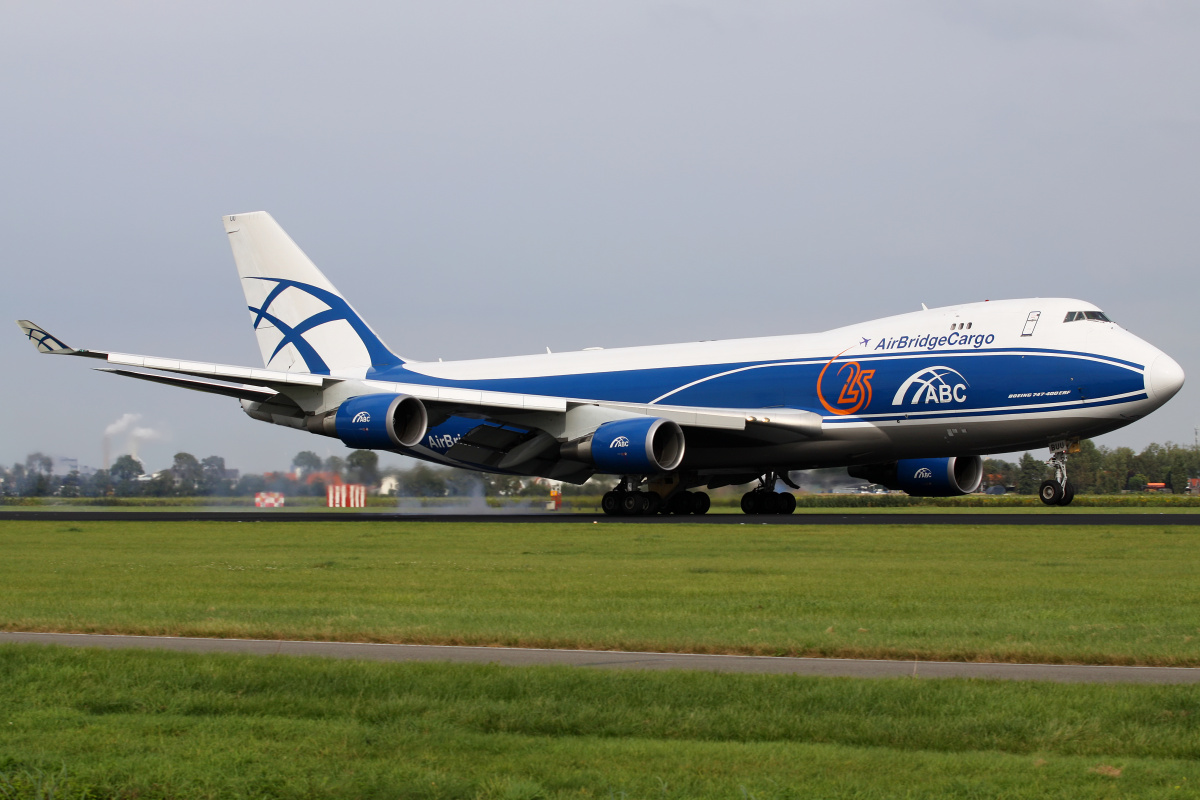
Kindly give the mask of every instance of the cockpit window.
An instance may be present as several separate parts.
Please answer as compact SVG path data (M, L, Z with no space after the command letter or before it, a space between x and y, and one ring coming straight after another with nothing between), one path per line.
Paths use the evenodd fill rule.
M1103 312L1097 311L1071 311L1066 314L1064 322L1070 322L1088 320L1106 322L1112 322Z

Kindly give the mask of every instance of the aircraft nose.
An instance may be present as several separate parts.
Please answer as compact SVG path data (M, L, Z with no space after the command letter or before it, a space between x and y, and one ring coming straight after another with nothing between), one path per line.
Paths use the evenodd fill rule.
M1164 403L1176 394L1183 385L1185 378L1184 371L1176 361L1166 354L1160 354L1155 358L1146 374L1146 384L1150 394L1160 404Z

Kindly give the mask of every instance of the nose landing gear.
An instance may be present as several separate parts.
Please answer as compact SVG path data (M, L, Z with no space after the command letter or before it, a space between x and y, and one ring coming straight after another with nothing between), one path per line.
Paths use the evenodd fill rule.
M1077 442L1060 441L1052 443L1050 447L1051 457L1046 463L1055 469L1055 478L1044 481L1039 488L1039 496L1044 505L1063 506L1070 504L1074 498L1075 492L1074 486L1068 481L1066 464L1068 453L1080 451Z

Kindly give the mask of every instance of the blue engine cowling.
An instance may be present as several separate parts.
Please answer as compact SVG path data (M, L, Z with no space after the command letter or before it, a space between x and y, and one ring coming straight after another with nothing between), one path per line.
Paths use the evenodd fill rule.
M676 422L660 418L639 417L608 422L596 429L590 443L590 458L600 472L620 475L668 472L677 468L683 459L685 444L684 432Z
M876 464L851 467L848 471L851 476L861 478L894 490L902 490L911 496L924 497L940 497L961 495L977 491L982 482L983 472L982 458L978 456L944 458L904 459L887 464Z
M334 426L337 437L350 447L361 449L388 449L396 447L410 447L419 443L424 436L428 425L428 415L423 403L415 397L396 394L376 394L356 397L343 402L336 411Z

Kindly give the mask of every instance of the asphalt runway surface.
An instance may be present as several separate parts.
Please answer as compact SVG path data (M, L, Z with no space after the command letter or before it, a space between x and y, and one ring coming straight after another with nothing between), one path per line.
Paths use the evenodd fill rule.
M111 649L148 649L198 653L222 652L267 656L305 656L393 662L450 662L515 666L554 665L609 669L706 671L728 673L775 674L865 678L911 677L928 678L966 678L1083 683L1200 684L1200 668L903 661L713 655L488 647L445 646L277 640L255 640L83 634L0 632L0 643L30 643Z
M1152 525L1200 526L1200 513L1165 513L1149 511L1136 513L992 513L984 512L931 514L917 513L801 513L786 515L709 514L705 515L628 517L562 512L510 513L500 510L490 513L444 511L439 513L419 512L408 513L367 511L351 512L299 511L248 509L163 511L2 509L0 521L214 521L237 522L310 522L331 521L354 522L439 522L560 523L663 524L762 525L956 525L964 526L1005 525L1143 526Z

